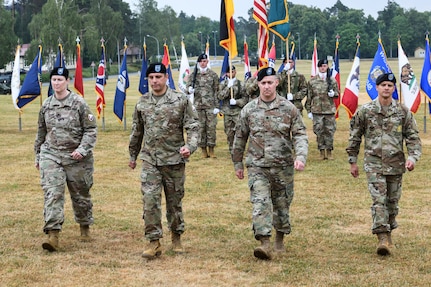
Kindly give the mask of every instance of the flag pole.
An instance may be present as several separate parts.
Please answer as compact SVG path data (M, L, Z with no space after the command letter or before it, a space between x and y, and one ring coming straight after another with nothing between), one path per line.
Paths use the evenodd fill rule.
M289 62L290 57L289 44L290 33L289 31L287 39L285 41L286 51L286 55L287 63L285 63L290 65ZM289 65L289 69L286 71L288 78L288 93L291 93L291 76L289 71L290 67Z

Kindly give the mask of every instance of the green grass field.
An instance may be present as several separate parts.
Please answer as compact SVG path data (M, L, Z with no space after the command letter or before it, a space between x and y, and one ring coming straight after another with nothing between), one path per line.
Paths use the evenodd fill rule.
M113 116L112 107L116 77L111 76L105 89L106 103L104 132L100 127L95 154L94 185L92 189L95 223L92 227L93 242L79 242L79 226L74 222L68 195L66 202L66 218L60 238L60 252L47 254L41 247L43 239L43 193L39 184L39 175L34 166L33 144L36 132L37 115L40 104L38 99L24 107L19 131L19 114L13 107L10 96L0 96L0 128L2 152L0 158L0 241L0 286L428 286L431 281L431 213L430 170L428 166L431 159L431 131L423 133L424 119L423 105L416 116L423 144L423 154L414 171L405 174L398 222L400 227L392 233L396 248L392 256L381 258L375 254L377 239L371 233L370 199L363 170L357 180L350 176L345 149L347 144L349 123L345 112L341 111L337 128L333 161L320 161L316 146L316 140L311 128L311 121L305 117L310 142L309 157L305 171L295 174L295 195L291 211L292 233L286 240L287 253L268 262L256 260L253 256L253 248L259 244L253 237L251 229L251 207L247 182L236 179L228 151L222 120L218 123L216 152L218 159L201 159L199 152L193 155L187 166L186 194L183 202L186 224L183 242L187 252L181 256L165 251L160 258L148 261L140 257L145 245L143 233L142 209L139 175L141 169L131 170L128 166L128 138L134 104L139 96L137 89L139 78L135 74L130 77L131 85L127 93L127 129ZM93 79L85 82L85 98L94 112L96 99ZM360 102L368 101L363 88L371 61L361 61L361 91ZM343 88L352 63L341 61L341 81ZM299 61L296 68L308 76L311 66L309 61ZM420 74L423 59L411 63L416 74ZM170 237L167 233L161 244L168 249ZM236 64L240 80L243 76L242 64ZM426 123L430 124L429 117L425 116ZM166 221L164 217L163 222L166 233ZM46 89L44 85L43 92L45 99Z

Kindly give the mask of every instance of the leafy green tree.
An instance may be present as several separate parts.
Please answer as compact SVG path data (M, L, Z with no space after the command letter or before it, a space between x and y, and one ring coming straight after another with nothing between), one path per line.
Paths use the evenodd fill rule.
M13 30L13 25L10 24L14 22L11 13L7 12L4 7L2 0L0 2L0 32L1 30L0 37L0 41L2 47L0 50L0 68L2 68L14 58L14 54L17 43L17 38Z

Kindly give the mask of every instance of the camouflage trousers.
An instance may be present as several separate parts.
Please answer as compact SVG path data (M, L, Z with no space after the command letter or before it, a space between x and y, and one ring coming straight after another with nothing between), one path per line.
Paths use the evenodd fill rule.
M238 121L239 114L240 110L239 109L238 113L231 113L233 114L228 113L224 113L224 131L227 137L227 141L228 143L230 154L232 153L232 150L235 133L235 126Z
M289 213L294 194L293 187L293 166L287 167L270 167L266 168L258 167L248 167L248 173L250 193L250 200L253 206L252 215L252 220L254 235L257 240L264 236L271 236L272 226L278 231L288 234L291 232L290 217Z
M197 109L200 126L200 140L198 144L199 147L214 147L216 144L216 135L217 117L218 116L213 113L213 109Z
M336 129L336 120L334 114L313 114L313 131L317 137L317 146L318 150L324 150L326 149L333 150L333 146L334 136Z
M166 216L169 230L175 233L182 234L185 228L182 207L182 201L185 192L184 188L185 178L185 163L166 166L155 166L143 160L143 165L141 173L141 190L143 197L143 217L145 224L145 237L149 240L156 240L163 237L163 232L161 220L162 216L162 210L161 206L162 196L162 189L163 187L166 203Z
M92 211L92 203L90 191L93 183L94 160L92 156L88 156L79 161L71 159L69 153L62 156L45 155L44 153L41 153L39 162L40 170L41 185L44 192L44 218L45 224L43 229L46 234L50 230L61 230L64 218L65 189L67 185L71 199L75 220L78 223L84 225L91 225L94 221Z
M375 173L367 172L368 187L372 200L371 213L373 222L372 227L372 233L375 234L384 232L388 232L397 227L395 219L399 211L398 203L401 197L402 189L402 174L398 175L383 175L379 173Z

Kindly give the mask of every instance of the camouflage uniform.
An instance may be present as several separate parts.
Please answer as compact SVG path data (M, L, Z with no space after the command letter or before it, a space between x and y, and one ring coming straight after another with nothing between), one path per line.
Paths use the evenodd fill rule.
M256 98L259 97L259 91L258 82L256 77L252 77L248 79L247 80L245 83L245 88L246 94L249 98L251 100Z
M415 119L407 107L393 100L390 106L386 109L381 106L377 99L362 106L351 119L349 144L346 150L348 154L350 163L356 163L362 139L364 136L364 168L367 175L368 187L373 203L371 209L373 221L372 230L373 234L388 232L397 227L395 218L398 213L398 203L401 196L402 174L406 171L405 164L406 160L403 149L403 144L405 140L409 160L416 162L421 157L421 143Z
M216 136L217 114L214 114L214 108L219 108L217 97L219 78L217 74L210 69L207 69L205 73L202 73L199 68L195 67L199 69L190 76L187 82L186 91L191 87L195 88L194 95L194 105L198 113L200 128L200 141L198 145L200 147L214 147L216 144Z
M243 155L248 140L248 148L245 161L248 171L250 197L253 207L252 221L255 238L260 241L260 237L271 236L272 225L278 231L289 234L291 230L289 211L294 194L293 187L293 178L294 150L296 159L305 164L308 152L308 140L305 126L297 108L283 97L277 95L276 99L268 104L258 98L251 101L242 109L236 129L232 158L234 163L235 170L244 169L243 162Z
M308 90L308 85L307 81L304 76L295 70L289 75L286 71L282 71L279 75L280 82L277 90L280 94L286 98L289 92L288 87L289 89L289 77L290 79L290 93L292 93L293 97L292 103L297 107L302 115L303 107L302 100L307 96Z
M323 80L318 76L311 78L308 85L308 93L305 107L308 113L313 113L313 131L317 137L317 148L320 150L333 150L334 135L336 130L336 121L335 117L336 109L334 101L339 95L338 85L334 78L331 77L328 85L327 79ZM334 97L328 97L328 90L334 90Z
M45 224L43 229L46 234L51 230L61 230L64 219L64 196L66 183L70 194L76 223L83 225L91 225L94 221L92 213L92 202L90 192L93 182L93 150L96 144L97 130L96 120L83 98L75 93L71 92L66 98L59 100L54 96L47 98L40 109L38 121L38 130L34 146L35 156L35 163L39 166L42 188L44 192L44 218ZM71 153L76 150L84 157L80 160L76 160L71 157Z
M199 136L199 124L196 112L191 103L184 94L168 89L163 97L155 97L149 92L139 98L134 110L132 130L130 137L129 152L131 161L136 161L138 154L143 161L141 176L141 190L143 197L143 218L145 222L145 236L150 241L162 238L163 233L161 222L161 191L163 186L166 200L166 214L169 230L181 235L184 231L184 223L182 207L182 200L184 196L185 168L185 160L179 152L180 148L186 146L192 154L197 148ZM187 133L187 144L184 139L184 129Z
M247 104L249 99L247 95L245 94L245 90L241 82L237 78L232 88L233 92L233 97L236 101L236 105L230 105L231 94L231 90L228 86L229 79L227 77L219 86L218 99L222 101L222 112L224 116L224 131L227 136L227 140L229 147L230 154L232 152L232 148L235 132L235 126L238 120L239 115L242 108Z

